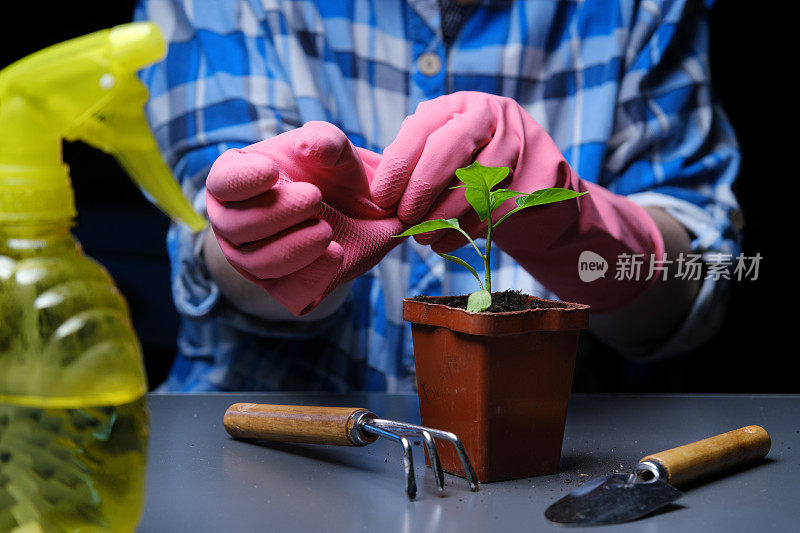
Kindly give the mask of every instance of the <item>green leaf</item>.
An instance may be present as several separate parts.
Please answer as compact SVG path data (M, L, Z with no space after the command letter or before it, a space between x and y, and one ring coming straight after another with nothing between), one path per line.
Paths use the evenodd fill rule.
M485 220L491 212L490 190L493 188L507 177L510 171L508 167L485 167L476 161L469 166L457 169L456 174L457 178L465 184L465 196L467 200L476 212L481 220Z
M527 195L517 198L516 202L519 207L528 207L557 202L574 198L581 196L587 192L581 193L563 188L548 188L535 191Z
M486 290L481 290L471 293L469 296L467 304L467 312L480 312L491 306L491 294Z
M506 189L498 189L494 191L491 191L489 195L490 199L490 209L493 213L504 202L509 199L517 196L525 194L525 193L514 191Z
M450 219L438 219L426 221L415 225L409 228L401 234L392 237L405 237L437 230L442 229L455 229L461 231L457 218Z
M468 263L460 258L450 255L442 253L437 254L442 257L468 269L474 276L478 282L482 290L484 288L481 280L476 270Z
M518 207L505 214L495 225L496 227L511 215L523 209L534 206L557 202L574 198L587 194L587 192L579 193L568 189L558 188L550 188L548 189L543 189L515 199Z
M481 189L486 188L487 192L497 185L507 177L510 171L509 167L485 167L476 161L467 167L456 169L456 175L458 179L467 185Z
M481 221L485 220L488 216L490 212L489 193L488 189L480 189L469 186L467 186L465 190L465 196L467 201L471 205L478 215Z

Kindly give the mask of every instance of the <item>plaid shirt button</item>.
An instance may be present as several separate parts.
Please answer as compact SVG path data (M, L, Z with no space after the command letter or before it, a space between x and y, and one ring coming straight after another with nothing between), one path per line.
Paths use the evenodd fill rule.
M417 60L417 65L421 73L431 77L436 75L440 72L442 65L441 57L434 53L423 53Z

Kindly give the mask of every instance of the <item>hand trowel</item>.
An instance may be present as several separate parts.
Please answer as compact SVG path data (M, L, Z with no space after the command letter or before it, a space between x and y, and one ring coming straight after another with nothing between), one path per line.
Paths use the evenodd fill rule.
M674 501L684 495L676 487L745 463L763 458L768 452L771 444L770 436L762 427L753 425L644 457L636 466L633 474L617 473L592 480L551 505L545 512L545 516L552 524L568 526L583 526L613 524L633 520L646 515Z

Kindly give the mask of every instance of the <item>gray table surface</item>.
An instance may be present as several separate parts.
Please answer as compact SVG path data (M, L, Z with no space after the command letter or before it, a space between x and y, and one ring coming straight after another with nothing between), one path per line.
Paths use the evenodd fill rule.
M417 397L411 395L215 394L211 395L150 395L151 431L146 504L139 532L364 531L374 532L481 531L559 531L542 517L546 507L586 480L616 471L628 471L644 455L751 424L763 425L772 436L772 449L765 460L750 468L688 488L682 498L668 510L631 523L587 529L594 531L745 532L800 531L800 396L656 395L574 395L570 404L559 474L483 485L473 494L463 479L447 474L445 492L437 493L430 470L424 466L422 446L414 446L416 470L420 490L416 501L409 501L404 493L400 446L384 439L364 448L284 444L256 444L229 439L221 423L225 408L238 401L315 405L363 406L383 417L419 423Z

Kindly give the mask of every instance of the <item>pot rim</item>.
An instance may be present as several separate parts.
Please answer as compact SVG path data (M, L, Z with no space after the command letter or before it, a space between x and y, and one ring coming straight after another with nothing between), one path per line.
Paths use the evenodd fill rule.
M590 305L548 300L529 295L524 295L530 300L538 300L558 304L559 307L529 309L514 311L487 313L475 313L442 304L416 301L410 298L403 299L403 319L414 325L425 326L444 327L454 331L476 335L492 336L513 335L536 331L570 331L587 329Z

